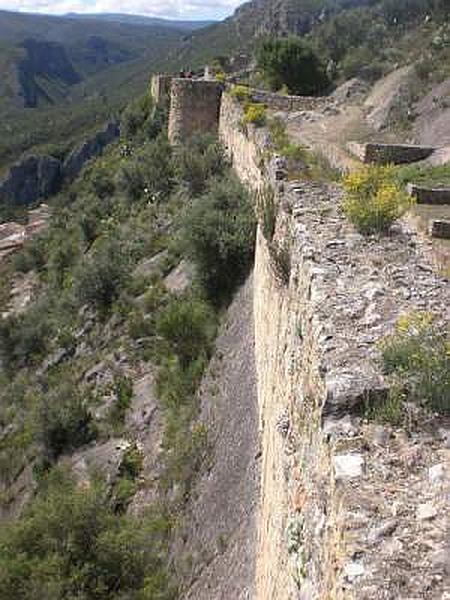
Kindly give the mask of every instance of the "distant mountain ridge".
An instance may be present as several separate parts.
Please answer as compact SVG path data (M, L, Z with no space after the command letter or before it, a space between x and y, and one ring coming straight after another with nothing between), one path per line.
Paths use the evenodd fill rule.
M209 20L202 21L192 20L174 20L147 16L122 13L67 13L64 17L77 19L103 21L127 24L140 25L158 25L167 27L171 27L180 31L189 32L195 31L213 25L217 21Z

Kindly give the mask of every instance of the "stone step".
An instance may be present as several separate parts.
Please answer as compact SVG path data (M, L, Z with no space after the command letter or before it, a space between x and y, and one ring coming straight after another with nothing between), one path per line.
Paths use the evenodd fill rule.
M404 164L411 163L426 159L433 154L435 148L424 146L403 144L369 143L363 144L356 142L349 142L347 145L348 150L360 159L363 163L386 164Z
M430 233L432 237L442 239L450 239L450 220L435 219L430 222Z
M442 187L438 188L431 188L411 183L408 183L406 187L408 194L414 197L418 204L443 205L450 204L450 188L446 188Z

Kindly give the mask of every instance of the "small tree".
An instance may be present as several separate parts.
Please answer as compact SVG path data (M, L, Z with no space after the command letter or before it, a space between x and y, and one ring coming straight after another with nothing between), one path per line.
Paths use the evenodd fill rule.
M257 55L258 66L271 88L277 90L284 86L288 88L289 93L304 95L312 95L322 92L329 83L324 66L313 49L299 38L295 37L290 37L285 39L269 38L263 42Z

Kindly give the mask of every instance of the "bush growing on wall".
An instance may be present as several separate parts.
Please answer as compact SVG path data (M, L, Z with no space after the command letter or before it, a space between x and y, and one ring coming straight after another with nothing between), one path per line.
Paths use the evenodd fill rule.
M251 94L250 90L247 86L243 85L233 85L230 90L230 95L234 98L235 98L240 102L247 102L251 99Z
M318 56L311 47L299 38L293 36L285 39L269 38L263 41L257 55L258 67L272 89L278 90L286 86L290 94L307 95L312 95L320 93L328 86L328 80L324 66Z
M248 103L244 108L244 115L241 122L245 125L249 124L253 124L257 127L263 127L266 123L266 109L263 104L253 103Z

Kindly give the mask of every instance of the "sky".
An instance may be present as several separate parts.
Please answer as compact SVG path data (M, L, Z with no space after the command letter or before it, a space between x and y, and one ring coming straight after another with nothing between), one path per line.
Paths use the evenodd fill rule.
M205 19L221 19L231 14L238 5L242 3L242 0L0 0L0 9L8 10L49 14L64 14L69 12L90 13L97 13L106 12L135 14L174 19L200 20Z

